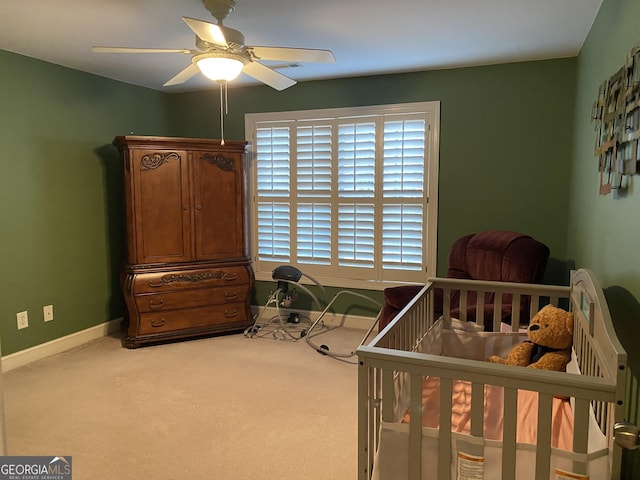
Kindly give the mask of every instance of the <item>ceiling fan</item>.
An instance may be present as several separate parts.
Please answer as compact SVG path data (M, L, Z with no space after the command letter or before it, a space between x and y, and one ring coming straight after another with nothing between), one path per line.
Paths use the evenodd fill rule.
M297 82L260 62L262 60L284 61L289 63L306 62L323 62L330 63L335 61L333 53L328 50L262 46L246 46L243 33L223 25L223 21L235 7L235 0L202 0L205 7L217 20L216 24L183 16L183 19L196 35L196 49L140 48L93 46L93 51L97 53L178 53L192 55L191 63L163 85L168 86L181 84L201 72L210 79L223 83L234 79L242 72L278 90L284 90Z

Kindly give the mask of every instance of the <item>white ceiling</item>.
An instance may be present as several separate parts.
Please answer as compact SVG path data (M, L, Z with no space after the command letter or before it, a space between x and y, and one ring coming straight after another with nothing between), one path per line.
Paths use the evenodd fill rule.
M247 45L259 45L330 49L336 57L336 64L306 64L278 71L298 81L492 64L519 61L577 56L603 0L397 0L389 2L380 0L236 0L236 7L223 24L243 32ZM179 87L161 87L164 83L189 64L190 56L175 53L153 54L98 54L91 51L93 45L159 48L194 48L194 34L182 20L183 16L216 22L199 0L0 0L0 49L9 51L128 83L165 91L182 91L208 88L212 85L200 74ZM238 85L250 85L258 83L244 74L233 82Z

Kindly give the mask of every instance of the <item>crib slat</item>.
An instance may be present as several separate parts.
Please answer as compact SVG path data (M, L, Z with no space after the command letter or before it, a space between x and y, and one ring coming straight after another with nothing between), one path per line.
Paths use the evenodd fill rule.
M394 401L395 393L393 375L393 371L385 369L382 372L382 420L386 422L390 422L394 421L393 415L394 409Z
M517 331L519 327L521 321L520 316L520 312L521 296L519 293L515 293L512 295L511 312L511 321L512 331Z
M483 437L484 412L484 384L475 383L472 383L471 411L471 435L478 437Z
M460 291L459 304L459 312L458 316L461 321L467 321L467 307L468 291L469 290L465 289Z
M529 318L533 318L534 315L538 312L540 303L540 299L539 295L533 294L530 297L529 314Z
M450 480L451 476L451 422L452 400L452 380L447 378L440 378L440 404L439 427L438 456L438 480Z
M500 313L502 312L502 294L497 293L494 300L493 325L493 332L499 332L501 328L501 321L502 321Z
M423 376L419 374L411 374L410 379L410 394L411 398L410 405L411 410L409 432L409 480L421 480L422 458L422 394Z
M478 325L484 326L484 319L485 313L484 309L485 305L485 297L484 293L480 294L478 291L477 298L476 323Z
M553 397L549 394L539 393L538 404L538 418L537 429L536 452L536 469L535 480L548 480L550 476L551 437L551 427L552 403Z
M590 401L586 399L575 399L574 416L573 447L573 451L577 453L582 453L586 454L588 450L588 445ZM573 461L573 472L579 474L587 474L587 465L583 462Z
M516 442L517 420L517 389L509 388L504 387L504 408L503 439L502 462L502 478L506 479L511 478L515 478L516 464Z
M373 464L373 453L370 446L375 444L374 433L374 423L377 415L371 413L372 406L370 403L373 396L374 385L373 380L374 374L373 370L369 370L365 367L363 362L359 362L358 387L358 431L359 439L367 438L366 444L359 441L358 468L358 480L369 478L370 470Z
M450 318L451 302L451 290L448 288L443 288L443 310L444 320L446 321Z

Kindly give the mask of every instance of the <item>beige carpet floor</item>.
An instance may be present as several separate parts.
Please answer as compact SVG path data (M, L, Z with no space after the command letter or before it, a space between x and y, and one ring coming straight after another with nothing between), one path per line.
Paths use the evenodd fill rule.
M357 426L357 366L320 355L302 340L285 342L266 338L250 338L237 334L147 347L130 350L121 347L120 337L106 337L8 372L4 377L7 443L9 455L72 455L74 480L108 479L206 479L351 480L356 478ZM334 351L347 352L355 348L364 333L359 330L340 328L316 339Z

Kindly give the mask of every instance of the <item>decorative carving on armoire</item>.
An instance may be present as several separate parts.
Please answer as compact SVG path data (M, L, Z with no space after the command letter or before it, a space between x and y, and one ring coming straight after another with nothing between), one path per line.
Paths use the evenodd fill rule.
M215 165L221 169L227 171L234 171L234 162L232 159L217 155L212 155L205 153L201 157L202 160L206 161L211 164Z
M145 168L149 169L153 169L157 168L166 162L170 161L172 159L176 160L180 160L180 155L174 152L168 153L169 154L163 153L155 152L152 154L144 155L141 159L141 163Z
M192 283L199 282L211 279L223 279L226 274L219 272L202 272L204 273L186 274L168 274L163 276L156 282L148 282L149 286L155 288L165 285L178 282L188 282Z
M123 269L121 286L126 306L125 318L126 330L124 345L131 348L163 341L170 341L216 334L241 332L252 324L251 299L254 277L248 250L246 226L246 191L244 170L246 141L227 141L222 146L220 140L158 137L121 136L114 139L124 165L125 202L127 234L126 262ZM198 163L204 160L218 168L212 168Z

